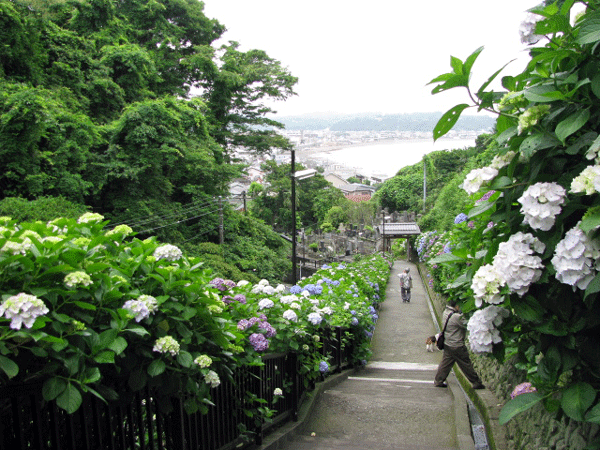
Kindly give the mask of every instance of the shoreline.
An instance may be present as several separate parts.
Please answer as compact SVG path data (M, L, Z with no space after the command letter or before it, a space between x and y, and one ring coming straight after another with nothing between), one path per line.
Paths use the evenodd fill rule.
M357 147L364 147L379 146L402 143L404 144L417 143L423 143L430 142L432 146L440 142L449 143L454 142L459 145L455 147L448 146L448 148L439 150L449 150L453 149L464 148L465 145L460 146L466 141L475 141L475 138L471 139L469 138L465 139L461 138L442 138L435 142L434 142L432 137L427 138L394 139L374 141L372 142L364 142L352 144L337 144L329 146L316 147L307 149L295 149L298 155L302 154L303 156L315 154L327 154L334 153L340 150Z

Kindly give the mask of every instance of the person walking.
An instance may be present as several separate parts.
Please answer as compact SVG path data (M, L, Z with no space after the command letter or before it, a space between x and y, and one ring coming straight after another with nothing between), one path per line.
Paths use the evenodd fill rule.
M435 387L446 388L447 386L446 379L452 369L454 363L457 363L467 379L472 383L473 389L484 389L485 387L473 366L465 342L467 323L456 300L452 299L448 302L443 314L443 323L445 324L443 356L436 373L434 383Z
M412 278L410 274L410 268L405 268L403 272L398 275L400 280L401 297L404 303L410 302L411 296L412 282Z

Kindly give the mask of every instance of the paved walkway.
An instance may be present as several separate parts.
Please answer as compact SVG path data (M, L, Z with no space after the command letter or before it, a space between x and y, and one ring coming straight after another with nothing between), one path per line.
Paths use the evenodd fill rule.
M290 432L283 430L281 435L271 437L271 443L265 442L264 449L307 450L471 450L475 448L471 434L466 400L453 373L448 379L449 389L436 388L433 384L434 375L442 352L426 353L425 338L436 333L425 290L415 265L402 261L396 261L392 270L372 342L373 354L367 367L324 381L324 387L315 395L314 403ZM397 275L406 267L410 267L413 278L412 298L410 303L402 303Z

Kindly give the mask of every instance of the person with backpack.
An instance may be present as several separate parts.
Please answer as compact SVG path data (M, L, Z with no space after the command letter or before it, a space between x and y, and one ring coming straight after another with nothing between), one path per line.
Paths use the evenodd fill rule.
M400 280L400 284L401 296L404 303L410 302L411 296L412 282L412 278L410 274L410 268L405 268L403 272L398 275Z
M473 389L484 389L485 387L473 366L465 343L467 323L461 312L460 306L456 299L449 299L443 314L444 333L443 357L438 367L434 382L435 387L446 388L447 386L446 379L456 362L466 378L472 383Z

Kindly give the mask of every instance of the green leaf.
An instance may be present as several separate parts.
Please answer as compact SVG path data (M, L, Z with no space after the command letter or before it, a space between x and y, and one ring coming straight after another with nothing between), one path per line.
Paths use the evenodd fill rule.
M588 285L585 291L584 299L588 297L590 295L595 293L600 292L600 273L594 277L594 278Z
M521 144L519 148L519 152L526 158L530 158L536 151L547 148L553 147L561 143L560 141L552 136L542 133L537 133L527 137Z
M588 233L593 230L600 225L600 212L590 209L587 214L582 220L579 227L584 233Z
M115 361L114 356L115 358L115 352L111 351L106 350L108 351L103 351L98 354L94 356L94 361L95 361L101 364L106 363L114 363Z
M499 421L500 425L504 425L510 421L516 415L529 409L542 400L543 396L536 392L520 394L507 402L502 409L499 416Z
M516 135L518 131L518 127L514 126L514 122L507 118L503 118L503 116L500 116L497 121L497 126L503 125L498 129L499 134L500 133L496 139L499 145L503 145L509 140Z
M472 281L471 280L467 275L468 274L463 273L463 274L456 278L453 282L449 283L447 287L450 289L454 289L464 285L468 284Z
M111 343L117 338L118 332L116 329L108 329L110 330L103 331L99 336L98 349L103 349L108 348Z
M165 362L160 359L156 359L158 360L155 360L149 365L147 370L149 375L153 377L157 376L161 374L166 370L166 366Z
M131 325L131 327L124 330L122 331L128 331L138 335L141 336L149 335L150 333L144 328L140 325Z
M585 413L590 407L595 399L596 393L595 389L587 383L583 382L578 382L567 389L563 394L561 402L561 406L564 412L571 418L578 421L583 421L585 417Z
M118 336L113 342L109 344L107 348L111 350L117 355L121 354L127 347L128 345L127 341L122 337Z
M97 309L95 305L89 303L77 301L74 301L74 304L83 309L94 311Z
M477 97L481 98L485 90L502 71L509 63L515 60L513 60L503 66L488 78L488 79L479 89L477 93ZM505 116L499 116L498 120L499 119ZM479 48L483 49L483 46ZM501 130L497 130L500 131L501 133Z
M97 262L86 266L86 273L91 274L105 270L111 267L111 265L106 263L101 262Z
M453 262L462 262L466 261L462 258L452 254L453 253L445 253L435 257L430 260L429 259L429 264L439 264Z
M572 114L557 125L555 132L557 136L561 141L564 144L567 138L571 135L577 131L587 123L590 117L590 112L589 107L588 109L580 110Z
M88 368L85 373L85 377L83 381L85 383L94 383L100 380L101 378L101 373L98 367L91 367L93 368Z
M560 32L568 32L571 28L568 18L562 15L557 15L552 16L547 19L537 22L535 28L535 34L542 35L552 34Z
M556 89L554 85L536 85L524 91L525 98L532 102L537 102L541 103L546 102L551 102L557 100L564 100L565 98L563 94Z
M0 367L6 374L9 378L13 378L14 377L18 374L19 370L18 366L15 362L8 358L0 355Z
M443 136L451 130L458 120L461 114L465 109L471 107L467 104L460 104L455 106L446 112L439 120L435 126L433 132L434 141L438 139Z
M526 321L535 322L541 321L544 313L544 309L543 308L536 299L530 296L527 296L511 301L511 305L513 309L516 316Z
M66 388L56 399L57 405L68 413L71 414L75 412L80 406L82 402L82 398L81 394L78 389L69 383Z
M188 368L192 366L193 362L193 358L191 354L189 352L185 351L181 350L183 351L180 351L176 358L179 364L180 364L184 367Z
M506 176L502 176L495 179L493 181L490 185L489 189L492 190L500 190L504 188L513 184L513 182L511 178Z
M596 12L589 14L587 14L585 19L579 24L579 33L577 37L576 42L580 44L587 44L594 43L600 40L600 12Z
M86 251L78 249L70 249L60 254L60 258L71 266L78 268L80 263L83 261L86 255Z
M463 75L463 62L459 59L453 56L451 56L451 66L453 69L455 74L459 75Z
M600 424L600 403L598 404L597 404L587 413L585 417L585 421L593 423Z
M43 398L47 401L53 400L59 396L62 392L64 392L67 386L67 382L63 378L55 377L49 379L45 381L42 387L42 392Z
M463 73L468 76L470 76L471 69L475 61L484 48L483 46L482 46L477 49L466 59L464 64L463 67Z
M484 202L472 208L467 214L469 219L475 217L484 213L493 208L496 206L494 202Z

